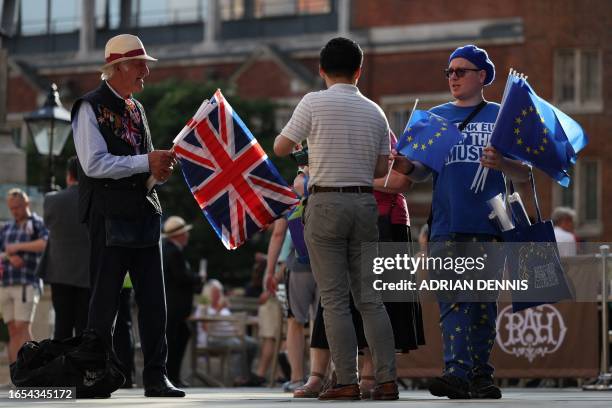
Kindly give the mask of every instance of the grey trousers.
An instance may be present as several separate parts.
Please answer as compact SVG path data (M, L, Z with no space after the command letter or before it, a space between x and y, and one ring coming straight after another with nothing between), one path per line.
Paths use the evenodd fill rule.
M382 300L381 294L372 288L373 273L361 273L362 243L375 243L378 239L377 221L378 213L376 202L372 194L324 192L316 193L309 197L305 215L305 239L314 276L319 288L324 315L326 333L339 384L353 384L357 382L357 341L349 307L349 290L352 292L355 304L362 317L366 339L371 349L377 383L394 381L396 377L394 340L391 324Z

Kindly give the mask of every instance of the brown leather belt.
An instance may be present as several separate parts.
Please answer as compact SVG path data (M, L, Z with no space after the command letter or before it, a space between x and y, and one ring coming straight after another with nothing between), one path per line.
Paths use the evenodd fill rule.
M327 187L314 185L309 188L309 194L318 193L330 192L351 193L372 193L374 189L370 186L355 186L333 187Z

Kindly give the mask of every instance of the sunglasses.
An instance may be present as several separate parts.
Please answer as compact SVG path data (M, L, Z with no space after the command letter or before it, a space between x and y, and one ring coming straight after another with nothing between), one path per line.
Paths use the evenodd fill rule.
M469 71L481 71L481 69L460 68L455 68L457 69L451 68L449 68L444 70L444 71L446 78L450 78L453 74L455 74L457 78L461 78L465 76L465 74Z

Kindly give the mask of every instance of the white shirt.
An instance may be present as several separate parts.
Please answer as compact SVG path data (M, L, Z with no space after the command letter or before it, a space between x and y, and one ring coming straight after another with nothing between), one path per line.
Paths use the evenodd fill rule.
M378 105L361 94L356 86L349 84L335 84L326 90L308 93L302 99L296 108L290 120L281 132L281 135L296 143L308 139L309 157L309 185L340 187L357 185L364 186L372 186L374 171L379 155L388 155L390 151L389 129L386 117Z
M559 253L561 257L576 256L576 241L575 236L571 233L566 231L562 228L558 226L555 226L554 229L555 238L558 245Z
M207 324L208 332L206 331L201 323L197 325L198 330L197 337L197 344L201 346L207 346L209 337L227 337L232 335L237 331L231 322L222 322L210 322ZM218 311L210 306L198 305L195 311L195 317L202 317L206 315L211 316L231 316L231 311L225 307Z

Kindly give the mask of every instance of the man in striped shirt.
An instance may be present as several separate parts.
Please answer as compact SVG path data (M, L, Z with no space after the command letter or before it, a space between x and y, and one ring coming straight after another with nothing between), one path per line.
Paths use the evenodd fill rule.
M358 44L346 38L333 38L322 48L320 55L320 74L329 89L305 95L296 108L290 120L275 141L274 150L278 156L288 155L296 145L307 139L309 150L310 180L308 187L310 195L305 215L305 237L314 276L319 286L327 336L339 384L320 395L319 399L360 399L356 373L357 342L349 308L349 290L353 295L355 303L363 318L365 332L376 366L377 385L373 394L373 399L397 399L396 372L392 329L380 295L367 281L371 277L361 274L361 259L362 243L375 242L378 238L377 222L378 212L372 189L373 179L386 175L390 150L388 123L380 107L362 95L356 85L362 70L363 54Z

